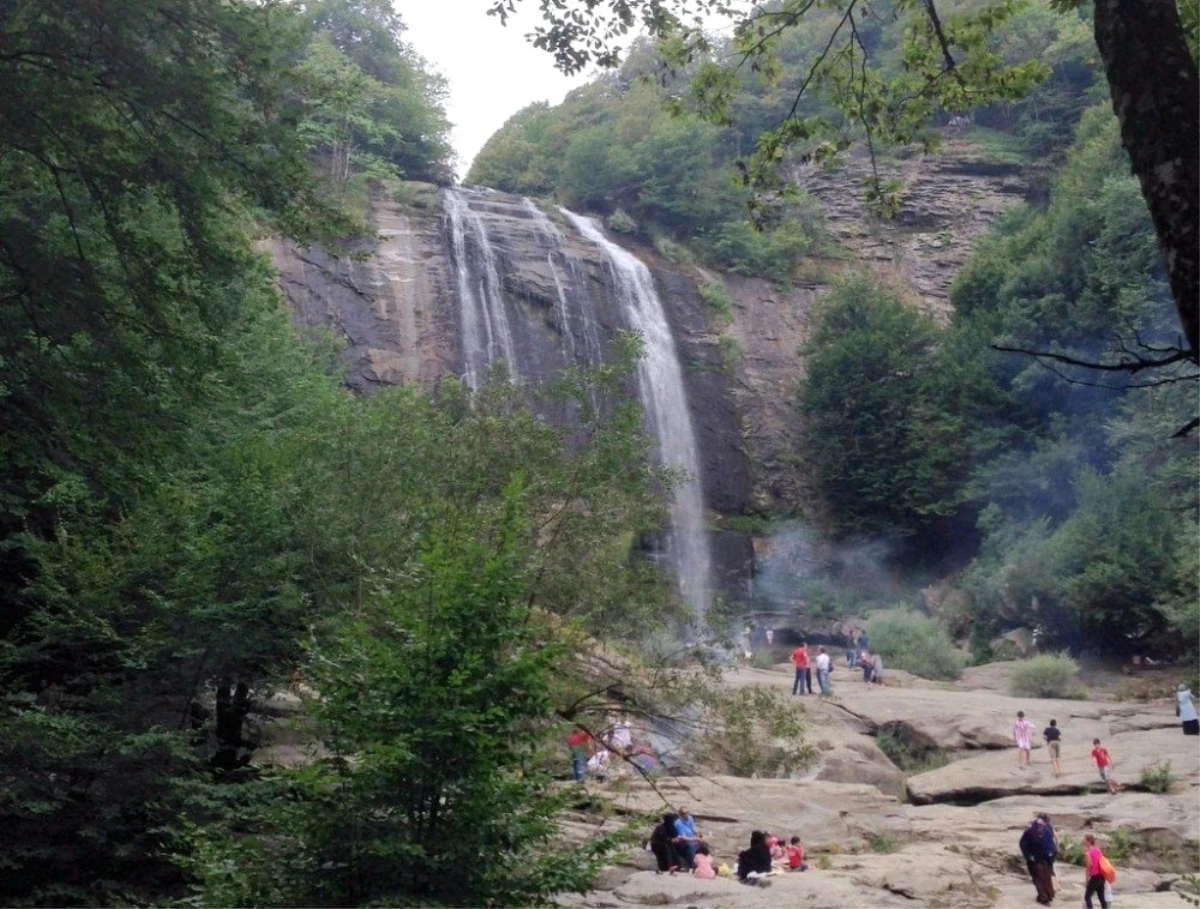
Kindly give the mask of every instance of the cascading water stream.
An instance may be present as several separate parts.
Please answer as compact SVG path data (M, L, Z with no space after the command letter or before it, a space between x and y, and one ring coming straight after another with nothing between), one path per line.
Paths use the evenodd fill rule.
M477 390L490 365L499 360L506 361L510 377L515 383L519 378L518 365L494 254L483 218L471 209L465 194L457 188L447 188L445 192L445 207L450 223L454 264L461 313L464 372L466 381L470 388Z
M556 289L558 304L558 312L564 335L564 353L568 354L572 362L583 361L591 365L597 365L603 360L599 330L591 302L586 295L587 280L586 273L578 259L569 254L564 236L557 226L532 200L525 198L521 201L534 223L537 233L548 244L547 261ZM568 293L556 260L560 260L566 268L572 293ZM577 321L584 347L583 356L579 357L575 324Z
M612 271L616 293L630 325L643 337L644 355L639 364L639 395L656 438L661 463L684 474L684 481L675 488L671 508L672 527L669 552L684 599L692 608L698 625L703 627L711 593L711 555L705 530L699 456L675 343L647 266L626 250L610 241L594 220L560 208L583 237L597 244L605 252Z

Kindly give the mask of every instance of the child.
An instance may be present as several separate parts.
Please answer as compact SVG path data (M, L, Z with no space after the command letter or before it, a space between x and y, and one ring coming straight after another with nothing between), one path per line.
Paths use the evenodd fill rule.
M772 835L767 835L767 844L769 848L772 860L772 868L775 870L782 870L786 868L787 858L783 840Z
M698 847L694 860L694 866L693 873L694 877L701 879L712 879L716 877L716 872L710 850L709 846L705 843L701 843Z
M1101 778L1105 783L1110 794L1115 794L1118 790L1119 786L1112 776L1112 759L1107 749L1102 746L1098 738L1093 740L1093 749L1091 754L1097 765Z
M1018 767L1023 768L1029 764L1031 747L1032 725L1026 718L1023 711L1018 711L1013 730L1013 739L1018 751Z
M1051 719L1049 726L1045 728L1043 735L1048 747L1053 770L1053 774L1056 778L1061 775L1060 759L1061 741L1061 732L1058 728L1056 719Z
M790 841L790 845L785 850L787 858L788 868L791 871L806 871L808 866L804 861L804 851L799 836L793 836Z

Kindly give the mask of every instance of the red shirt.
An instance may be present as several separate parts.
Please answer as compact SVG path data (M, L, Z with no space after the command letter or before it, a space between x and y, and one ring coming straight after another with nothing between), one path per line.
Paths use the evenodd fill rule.
M802 846L798 845L790 845L785 848L789 867L794 868L800 867L804 861L804 854Z
M592 736L584 730L576 729L567 737L567 743L573 750L584 748L590 746Z
M809 663L809 655L806 647L798 647L793 652L791 657L794 664L797 669L804 669L808 667Z
M1110 764L1110 757L1107 749L1102 746L1098 746L1092 750L1091 754L1095 761L1098 767L1104 767Z

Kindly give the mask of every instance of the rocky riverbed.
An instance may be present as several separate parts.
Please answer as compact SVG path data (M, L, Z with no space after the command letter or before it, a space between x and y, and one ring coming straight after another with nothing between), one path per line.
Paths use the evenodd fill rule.
M772 876L769 887L746 886L732 879L697 880L688 875L656 875L651 853L637 849L603 873L595 891L563 900L573 906L833 907L890 906L1000 907L1034 905L1034 891L1018 857L1017 839L1037 811L1049 813L1060 835L1078 841L1086 831L1096 834L1120 870L1115 890L1119 907L1185 907L1172 887L1184 872L1200 872L1200 741L1182 736L1170 703L1105 700L1041 700L1010 697L969 677L953 685L930 683L894 671L886 688L865 686L858 673L841 667L833 672L834 696L803 698L818 759L803 775L793 779L748 779L717 775L662 778L655 786L633 778L588 785L591 793L609 800L620 814L687 804L720 861L732 865L754 829L803 838L811 867L809 872ZM1054 717L1063 732L1062 776L1053 776L1045 747L1035 747L1030 767L1020 769L1008 735L1017 710L1024 710L1039 731ZM915 776L901 771L878 746L879 731L948 762ZM726 684L772 686L790 691L790 674L784 665L773 670L740 669L725 673ZM1090 759L1091 739L1100 737L1112 753L1122 792L1107 794ZM1084 880L1081 868L1059 863L1060 904L1081 906ZM1142 771L1168 763L1175 783L1161 795L1141 788ZM596 824L595 812L583 810L571 820L582 831ZM989 668L988 683L1003 682L1003 670Z

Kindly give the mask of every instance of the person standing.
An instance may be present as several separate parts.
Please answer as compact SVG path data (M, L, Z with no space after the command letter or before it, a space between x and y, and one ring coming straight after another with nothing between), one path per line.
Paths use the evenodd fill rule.
M818 654L816 660L817 676L820 693L824 695L831 694L830 677L831 660L824 646L822 644L818 649Z
M1108 909L1108 905L1105 895L1105 879L1102 868L1103 855L1096 842L1095 835L1088 833L1084 837L1086 864L1086 884L1084 898L1085 909L1093 909L1092 898L1093 894L1099 897L1101 909Z
M1061 740L1061 732L1058 728L1056 719L1051 719L1049 726L1043 731L1043 737L1047 744L1053 771L1053 775L1058 778L1061 774L1060 762Z
M1047 861L1049 869L1052 899L1059 889L1055 868L1055 863L1060 851L1058 837L1047 814L1038 812L1037 816L1043 823L1042 833L1044 850L1047 856Z
M591 752L592 736L586 731L577 725L567 737L567 744L570 751L574 780L580 783L584 782L588 760Z
M871 655L871 683L884 686L883 671L883 662L881 653L877 651Z
M793 687L793 695L797 694L799 688L799 694L803 695L807 686L807 693L812 694L812 682L811 669L809 665L809 654L806 642L802 642L793 652L791 658L796 670L795 679Z
M1018 767L1023 768L1028 765L1031 749L1032 725L1026 718L1023 711L1018 711L1017 718L1013 728L1013 739L1018 751Z
M1195 698L1186 683L1179 683L1177 690L1177 698L1176 715L1181 719L1183 735L1200 735L1200 720L1198 716Z
M1110 794L1115 794L1119 787L1112 775L1113 762L1110 754L1107 749L1102 746L1100 739L1094 739L1091 755L1097 766L1101 778L1105 783Z
M1044 829L1045 825L1041 818L1035 818L1019 839L1019 847L1037 894L1036 901L1042 905L1049 905L1054 896L1051 878L1051 867L1045 845Z
M855 668L857 653L856 655L854 635L851 631L847 631L845 635L846 643L846 651L847 667L851 669Z

